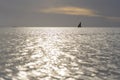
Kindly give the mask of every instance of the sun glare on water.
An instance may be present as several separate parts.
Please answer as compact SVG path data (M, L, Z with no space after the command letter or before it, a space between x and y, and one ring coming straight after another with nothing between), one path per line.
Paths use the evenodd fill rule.
M39 78L41 77L41 78L46 76L46 78L47 80L54 76L60 78L60 76L66 76L70 73L69 72L65 66L66 64L63 62L62 57L64 54L58 47L58 43L62 42L61 41L60 37L58 37L59 33L58 32L59 29L55 28L49 28L51 29L46 29L43 34L44 35L42 38L37 35L34 35L34 38L29 37L26 39L26 43L25 46L24 51L28 51L25 53L26 52L22 53L22 54L27 57L27 58L29 62L25 63L25 65L21 66L19 66L17 67L19 71L16 76L16 79L25 80L29 80L29 76L35 76Z
M0 80L30 80L104 80L112 80L116 79L119 80L119 64L120 60L119 56L120 48L119 50L120 44L118 44L120 39L119 31L117 32L115 31L119 29L116 29L113 33L113 29L109 30L107 29L102 32L100 31L104 29L99 29L100 33L98 32L94 32L98 29L94 29L82 28L78 30L78 28L68 28L70 29L62 28L12 28L9 30L7 29L8 32L2 32L2 34L0 34L1 39L0 40ZM1 30L4 31L6 30Z

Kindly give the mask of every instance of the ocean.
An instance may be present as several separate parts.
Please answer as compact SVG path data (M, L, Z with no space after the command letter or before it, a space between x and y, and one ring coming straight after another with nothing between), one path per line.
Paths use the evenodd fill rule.
M53 27L55 28L50 27L46 28L31 27L17 27L13 28L0 28L0 80L120 80L120 28L87 28L89 27L83 28L61 28Z

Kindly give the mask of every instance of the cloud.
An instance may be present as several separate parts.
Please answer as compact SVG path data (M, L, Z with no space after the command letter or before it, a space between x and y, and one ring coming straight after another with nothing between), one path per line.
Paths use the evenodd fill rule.
M120 22L120 17L106 17L106 19L107 19Z
M40 12L47 13L61 14L74 15L88 16L98 16L94 11L89 9L77 7L59 7L55 8L49 8L40 10Z

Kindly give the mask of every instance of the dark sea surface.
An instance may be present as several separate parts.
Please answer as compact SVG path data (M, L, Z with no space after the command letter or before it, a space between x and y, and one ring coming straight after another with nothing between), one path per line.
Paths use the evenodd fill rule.
M21 27L23 28L17 27L19 28L0 28L0 80L120 80L120 28L49 28L33 28L28 27L30 28Z

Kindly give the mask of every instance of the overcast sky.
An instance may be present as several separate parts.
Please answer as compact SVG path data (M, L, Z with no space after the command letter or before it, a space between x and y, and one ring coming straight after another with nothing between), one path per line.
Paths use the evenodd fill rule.
M81 20L83 26L90 27L88 26L97 27L120 27L120 0L0 0L0 26L77 26Z

